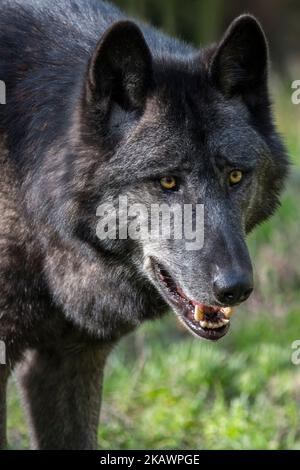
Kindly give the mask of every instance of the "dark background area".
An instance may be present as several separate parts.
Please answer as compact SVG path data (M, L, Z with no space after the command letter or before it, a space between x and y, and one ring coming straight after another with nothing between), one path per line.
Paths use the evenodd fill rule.
M293 74L295 68L300 66L300 0L294 0L164 0L114 0L116 4L131 15L140 17L163 29L172 35L178 36L199 46L218 40L234 17L246 12L253 14L261 21L271 45L271 56L275 69L286 78L290 78Z

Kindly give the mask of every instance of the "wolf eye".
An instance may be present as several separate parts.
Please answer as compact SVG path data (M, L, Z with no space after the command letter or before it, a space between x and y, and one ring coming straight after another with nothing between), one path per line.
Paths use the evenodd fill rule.
M234 170L230 173L229 178L229 182L231 186L237 185L238 184L242 181L243 177L243 172L239 170Z
M177 181L175 177L170 176L166 176L166 177L161 178L160 183L163 189L168 190L176 190L177 188Z

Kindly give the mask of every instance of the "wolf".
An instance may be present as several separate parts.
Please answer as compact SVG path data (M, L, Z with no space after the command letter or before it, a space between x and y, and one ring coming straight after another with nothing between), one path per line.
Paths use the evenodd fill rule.
M146 24L126 17L116 7L98 0L0 0L0 78L6 85L6 104L0 106L1 155L0 160L0 339L6 350L6 363L0 366L0 448L6 448L6 383L13 370L17 374L30 429L32 449L96 449L104 366L111 349L124 336L146 321L160 318L171 309L192 334L210 340L218 340L228 332L233 307L245 301L253 291L253 270L246 243L246 234L274 213L288 172L288 156L273 121L268 85L269 55L267 41L259 22L248 13L235 19L219 42L200 49L168 36ZM97 235L97 207L126 196L129 204L203 205L205 234L203 246L197 250L187 250L184 239L155 240L123 238L101 239Z

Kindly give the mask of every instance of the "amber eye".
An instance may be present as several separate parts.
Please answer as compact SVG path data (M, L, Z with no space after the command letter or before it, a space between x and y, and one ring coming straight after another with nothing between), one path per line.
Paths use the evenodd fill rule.
M176 178L171 176L169 176L162 178L160 181L161 186L166 190L176 190L177 188L177 182Z
M243 175L242 171L238 170L234 170L230 173L229 178L229 182L231 186L239 184L242 180L243 179Z

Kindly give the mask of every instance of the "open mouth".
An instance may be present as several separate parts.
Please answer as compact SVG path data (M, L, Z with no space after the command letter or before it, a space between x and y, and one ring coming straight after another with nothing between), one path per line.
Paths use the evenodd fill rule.
M208 306L190 299L185 295L183 291L175 282L167 271L153 259L151 263L157 281L160 285L160 287L168 301L173 307L182 323L196 336L215 341L223 337L228 332L230 325L230 319L233 314L233 309L229 307Z

